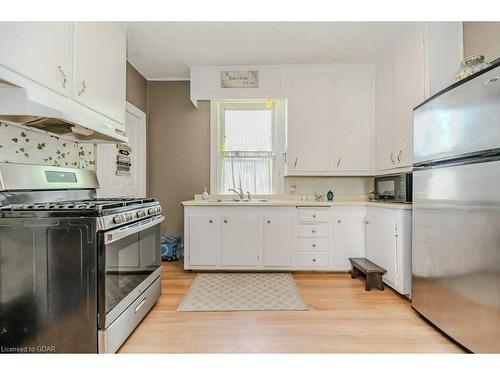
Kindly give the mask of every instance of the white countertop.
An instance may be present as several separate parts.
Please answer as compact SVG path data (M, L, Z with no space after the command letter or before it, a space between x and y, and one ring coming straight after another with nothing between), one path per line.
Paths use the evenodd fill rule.
M403 203L380 202L361 200L344 200L322 201L295 199L279 199L267 198L261 199L257 198L249 201L236 201L228 199L208 199L210 200L195 199L182 202L180 203L184 206L285 206L308 207L321 207L344 206L350 206L354 205L363 206L370 206L394 209L412 209L412 204Z

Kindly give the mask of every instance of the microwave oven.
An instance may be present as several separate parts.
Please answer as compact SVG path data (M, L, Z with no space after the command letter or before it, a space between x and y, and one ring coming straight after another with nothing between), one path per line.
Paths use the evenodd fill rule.
M381 201L386 201L402 203L412 203L412 173L401 173L399 174L394 174L375 177L374 181L375 195L375 199Z

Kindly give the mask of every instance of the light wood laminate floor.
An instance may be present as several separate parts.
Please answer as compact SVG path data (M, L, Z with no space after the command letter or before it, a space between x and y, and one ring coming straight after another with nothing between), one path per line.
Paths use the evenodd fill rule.
M120 353L437 353L459 353L463 351L421 319L410 307L409 301L387 287L384 291L364 291L364 278L352 280L348 273L320 273L296 272L293 276L310 311L298 311L212 312L175 312L197 273L184 271L180 262L163 263L162 278L162 293L157 303L120 349Z

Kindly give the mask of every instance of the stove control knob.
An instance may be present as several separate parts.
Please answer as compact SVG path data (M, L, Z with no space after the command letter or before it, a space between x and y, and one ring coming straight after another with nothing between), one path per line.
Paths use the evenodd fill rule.
M154 208L149 208L148 210L148 214L151 215L155 213L156 213L156 209Z
M130 213L126 213L125 216L126 221L129 221L133 219L132 215Z
M113 221L115 224L119 224L122 223L123 219L121 215L117 215L113 217Z
M140 218L145 216L145 211L143 210L138 210L136 214L137 218Z
M161 213L162 211L161 207L157 207L156 209L156 213Z

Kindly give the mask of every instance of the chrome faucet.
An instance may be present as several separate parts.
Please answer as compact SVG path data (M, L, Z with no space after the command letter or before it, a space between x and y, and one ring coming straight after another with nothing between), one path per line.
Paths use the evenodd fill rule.
M228 191L232 191L233 192L237 195L238 195L238 196L240 200L244 199L244 193L241 187L239 187L238 190L232 188L228 189ZM232 198L234 199L232 200L238 200L236 199Z

